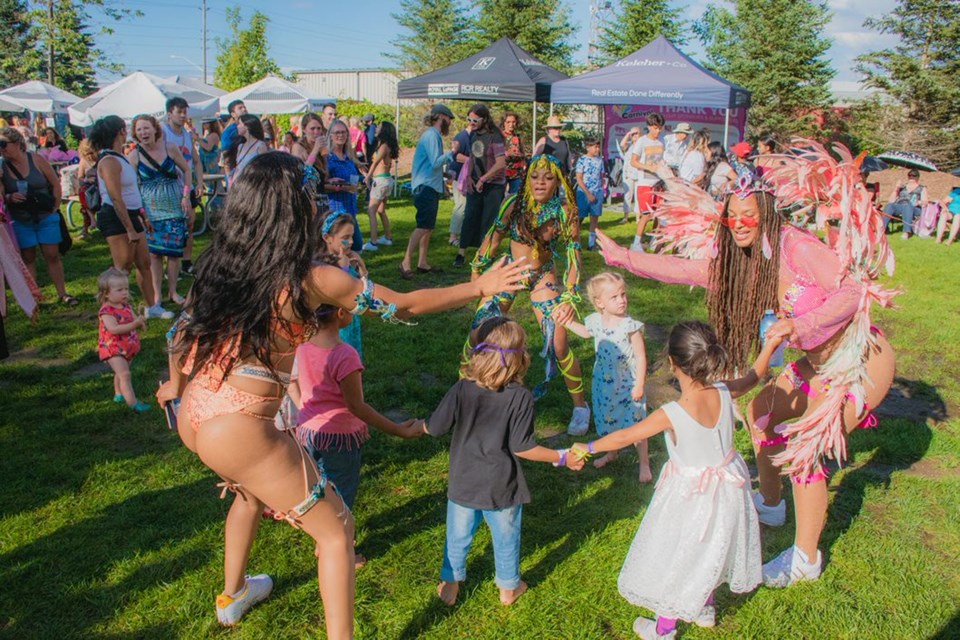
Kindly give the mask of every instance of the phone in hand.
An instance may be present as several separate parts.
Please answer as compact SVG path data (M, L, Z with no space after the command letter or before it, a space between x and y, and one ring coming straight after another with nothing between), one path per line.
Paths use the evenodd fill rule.
M180 399L176 397L176 399L169 401L164 404L164 411L168 428L173 431L178 431L178 416L180 404Z

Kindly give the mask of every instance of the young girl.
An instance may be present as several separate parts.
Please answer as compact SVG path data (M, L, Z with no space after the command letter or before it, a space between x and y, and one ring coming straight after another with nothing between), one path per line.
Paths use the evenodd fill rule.
M592 393L593 412L597 433L602 436L635 424L648 416L644 389L647 364L642 323L627 316L627 298L625 281L619 273L602 272L587 281L587 294L597 312L586 317L583 325L571 319L565 326L580 337L594 339L596 357L593 374ZM639 461L639 481L644 483L652 481L647 442L645 438L636 443ZM618 451L614 449L593 463L596 468L601 468L618 457Z
M599 217L602 213L603 197L603 181L605 172L601 155L601 144L598 138L587 138L584 142L587 154L578 158L575 167L576 183L576 197L579 214L581 221L588 216L590 217L590 231L588 239L588 249L595 249L596 233Z
M782 339L769 336L754 365L744 377L732 381L710 383L731 365L711 326L695 321L678 324L672 331L668 343L669 364L681 387L681 398L662 407L644 421L590 443L574 445L571 454L579 455L614 450L664 431L669 460L660 475L657 488L624 563L618 582L620 593L633 604L653 610L657 615L656 621L640 616L632 628L643 639L675 638L677 618L706 627L715 625L714 589L725 581L733 592L741 593L753 590L762 581L759 524L750 492L750 475L742 458L733 447L734 399L754 387L766 372L771 355Z
M101 305L99 312L99 356L101 361L106 361L114 372L114 402L125 403L136 412L144 412L150 409L150 405L137 399L132 383L130 363L140 349L140 340L136 330L147 326L144 318L136 315L129 303L129 292L128 273L112 267L102 273L98 279L98 301Z
M341 341L337 331L350 324L351 314L338 307L323 305L316 310L318 330L310 340L297 348L288 393L300 411L295 436L334 484L347 507L353 508L360 478L361 446L369 437L368 424L386 433L404 438L414 438L422 435L418 422L412 419L400 424L385 417L364 401L361 374L363 368L357 351L350 345ZM365 561L359 553L355 557L358 565Z
M332 211L325 216L321 223L321 232L325 253L336 258L338 266L356 278L365 278L368 273L364 262L360 256L351 249L356 219L345 211ZM352 346L358 353L362 362L363 357L362 338L359 315L353 316L349 324L339 330L340 339Z
M522 505L531 499L518 458L547 462L577 470L583 467L582 461L562 450L553 450L537 445L534 435L534 395L521 383L530 363L524 331L517 323L503 316L487 319L478 329L471 356L461 369L461 378L447 393L436 410L423 425L424 432L437 436L444 435L455 426L451 444L447 512L447 530L443 561L437 593L443 602L452 606L456 602L460 582L466 579L466 558L481 517L491 529L496 570L495 577L502 605L510 605L528 589L519 574L520 529Z

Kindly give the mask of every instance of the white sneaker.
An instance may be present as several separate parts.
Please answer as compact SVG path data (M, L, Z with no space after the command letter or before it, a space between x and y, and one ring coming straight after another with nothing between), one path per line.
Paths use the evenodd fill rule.
M375 244L372 243L368 241L362 245L362 251L378 251L379 247Z
M567 433L572 436L582 436L589 430L590 418L591 413L589 407L577 407L575 406L569 423Z
M776 506L769 506L764 503L763 495L759 492L755 491L752 495L754 505L758 514L759 522L765 525L773 527L779 527L784 525L786 517L786 506L783 498Z
M693 621L693 623L700 627L707 628L711 628L715 626L716 622L716 610L714 605L704 605L700 612Z
M667 634L662 635L657 632L657 621L640 616L636 619L633 625L633 630L638 636L644 640L671 640L676 637L676 629Z
M235 598L225 594L218 595L216 599L216 614L221 625L234 626L251 607L267 598L272 591L273 583L269 575L265 574L259 574L252 576L246 576L244 588L239 596Z
M378 239L376 243L376 244L382 246L392 246L393 244L392 240L384 236L379 238Z
M763 565L762 571L764 584L768 587L775 588L787 587L802 581L810 581L818 579L822 570L822 553L818 550L815 562L811 563L803 552L795 546L791 546L769 562Z
M146 317L149 318L172 319L175 314L171 311L165 310L159 303L146 309Z

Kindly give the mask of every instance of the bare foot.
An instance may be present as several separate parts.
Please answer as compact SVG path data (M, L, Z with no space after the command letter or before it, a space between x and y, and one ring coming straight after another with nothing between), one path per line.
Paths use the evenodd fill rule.
M649 464L641 464L640 466L638 479L640 483L647 483L651 482L653 478L651 470Z
M449 606L453 606L456 602L459 591L459 582L451 582L441 581L437 587L437 595L443 602Z
M525 582L521 581L516 589L500 589L500 600L502 605L507 606L512 604L527 590L528 586Z
M367 562L367 560L363 554L355 552L355 569L359 569L363 567Z
M599 469L604 467L608 464L614 461L618 458L618 453L615 451L610 451L603 456L597 459L592 463L595 468Z

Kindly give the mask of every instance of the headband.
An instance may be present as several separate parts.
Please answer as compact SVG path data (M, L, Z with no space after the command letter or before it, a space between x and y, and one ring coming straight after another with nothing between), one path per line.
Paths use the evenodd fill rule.
M473 353L477 353L485 351L498 351L503 367L507 367L506 359L504 354L509 353L519 353L525 351L522 349L508 349L492 343L484 342L477 345L473 349Z
M347 212L341 209L333 209L324 220L322 226L322 235L326 235L330 233L333 225L337 219L346 216L350 216Z
M559 184L557 189L563 188L566 198L566 202L572 204L576 202L575 196L567 180L560 162L556 157L544 153L532 156L527 171L523 196L526 211L537 213L535 228L552 219L563 221L566 214L561 206L545 206L535 201L530 184L530 175L535 171L547 170L557 178ZM559 202L557 193L552 199Z

